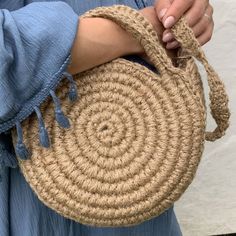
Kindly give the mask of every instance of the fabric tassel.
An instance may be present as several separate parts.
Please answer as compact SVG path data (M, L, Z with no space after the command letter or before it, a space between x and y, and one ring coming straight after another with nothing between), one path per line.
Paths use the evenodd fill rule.
M65 128L69 128L70 126L69 120L68 119L64 114L62 111L61 107L60 102L54 91L51 90L50 93L53 99L55 106L55 116L58 123L61 127Z
M17 142L16 146L15 151L18 157L23 160L27 160L30 156L30 154L25 145L23 142L23 133L22 128L19 121L18 123L17 121L16 125L17 131Z
M77 100L78 98L77 89L75 84L71 83L69 91L68 96L71 102L73 102Z
M63 75L68 79L70 83L70 87L69 91L68 96L71 102L73 102L77 100L78 98L77 87L76 83L73 78L73 77L70 73L66 72L64 72Z
M43 147L48 148L50 147L50 142L47 130L46 129L43 119L40 109L38 107L34 107L34 109L36 113L38 118L39 128L39 137L40 143Z

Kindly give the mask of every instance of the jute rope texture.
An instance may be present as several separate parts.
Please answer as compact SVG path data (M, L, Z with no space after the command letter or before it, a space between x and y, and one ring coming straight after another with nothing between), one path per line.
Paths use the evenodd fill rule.
M50 99L42 105L41 109L52 143L51 149L41 148L37 140L38 134L37 117L33 115L22 123L26 143L32 153L31 159L26 161L20 161L20 167L26 179L41 201L62 215L84 224L100 226L123 226L134 225L157 216L170 207L183 193L192 181L194 177L203 152L205 139L213 141L223 136L229 124L228 120L230 115L227 105L228 100L223 83L209 64L192 33L182 18L174 28L173 32L184 48L189 50L189 54L194 56L203 63L208 74L208 83L210 88L211 112L213 117L216 121L217 127L214 131L205 133L206 125L206 109L201 78L193 58L179 60L179 66L175 68L161 45L155 32L149 22L138 12L126 6L117 5L110 7L100 7L86 13L83 17L104 17L112 20L129 32L141 43L150 59L160 73L160 75L151 71L142 65L122 59L118 59L82 73L75 76L80 100L71 104L67 99L68 85L64 80L56 92L59 98L65 114L70 120L71 128L67 130L60 128L55 121L53 113L53 105Z

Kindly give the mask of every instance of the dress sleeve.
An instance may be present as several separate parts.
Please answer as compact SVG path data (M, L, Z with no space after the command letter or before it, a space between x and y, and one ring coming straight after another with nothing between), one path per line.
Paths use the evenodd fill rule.
M12 158L14 155L10 142L9 131L15 125L19 133L18 153L24 156L24 147L21 138L20 122L27 118L31 113L36 112L40 119L39 106L48 96L52 96L55 102L58 103L55 93L53 92L63 77L67 77L73 86L73 81L72 77L66 70L71 58L70 52L76 35L79 21L79 17L67 3L59 2L37 2L29 4L17 10L11 11L4 9L0 9L0 166L16 166L15 162ZM67 124L65 119L59 114L58 118L62 126ZM45 133L42 131L42 136L46 141Z
M38 107L48 96L51 90L55 88L63 75L70 61L70 51L76 34L79 17L72 9L69 5L63 2L36 2L11 12L5 9L0 10L0 104L0 133L7 131L17 123L22 121L34 111L34 107Z

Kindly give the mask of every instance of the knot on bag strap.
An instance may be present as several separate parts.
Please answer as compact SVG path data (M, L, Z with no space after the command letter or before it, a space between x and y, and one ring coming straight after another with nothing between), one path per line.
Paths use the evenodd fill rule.
M205 139L209 141L214 141L220 138L224 135L226 130L229 126L230 111L228 107L228 103L229 101L223 81L219 77L217 73L209 63L199 43L195 37L193 31L189 27L186 22L183 16L177 23L177 24L173 26L171 30L175 36L176 40L181 44L182 48L187 49L191 55L192 55L204 66L207 76L208 85L210 89L209 93L210 105L211 114L215 121L217 125L214 131L210 132L207 131L206 134Z

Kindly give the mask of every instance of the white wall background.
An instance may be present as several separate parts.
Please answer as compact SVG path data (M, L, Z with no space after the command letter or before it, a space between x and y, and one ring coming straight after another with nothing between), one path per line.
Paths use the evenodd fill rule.
M212 0L211 3L214 8L214 16L215 26L213 38L208 44L203 47L209 60L224 81L230 99L231 119L231 124L225 136L221 139L212 143L206 142L204 154L195 179L183 196L175 206L177 216L184 236L201 236L212 235L236 232L236 0ZM213 119L208 114L208 129L212 130L215 126ZM204 83L206 90L206 97L208 92L205 76Z

